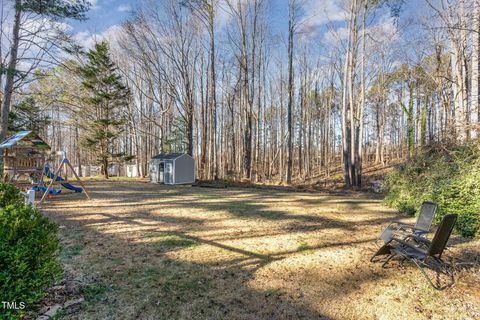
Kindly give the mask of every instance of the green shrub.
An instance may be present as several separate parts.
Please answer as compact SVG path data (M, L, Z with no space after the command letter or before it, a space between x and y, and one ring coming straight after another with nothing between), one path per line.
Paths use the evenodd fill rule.
M437 223L446 213L455 213L459 215L456 226L456 230L465 237L474 237L479 235L480 231L480 148L477 144L462 146L457 146L448 151L443 147L431 147L406 163L399 166L388 175L386 179L387 195L385 199L386 204L405 213L414 214L420 207L423 201L429 200L438 203L439 209L436 219Z
M1 310L6 313L6 319L16 319L21 318L25 310L29 310L32 305L44 296L45 290L60 273L61 269L57 261L58 241L56 236L57 226L49 222L37 209L21 204L10 204L0 209L0 300L19 303L24 301L26 309L20 311L12 310ZM9 198L5 196L3 199Z
M11 204L16 204L20 205L24 203L24 199L23 198L20 194L18 188L11 184L6 184L0 183L0 208L3 208Z

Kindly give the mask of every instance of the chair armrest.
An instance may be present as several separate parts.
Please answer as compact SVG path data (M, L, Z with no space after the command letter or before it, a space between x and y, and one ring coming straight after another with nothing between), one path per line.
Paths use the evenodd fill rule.
M427 253L426 251L408 242L394 237L394 238L391 239L393 240L418 252L426 255ZM405 239L412 236L413 237L412 235L411 235L404 238Z
M403 227L407 228L412 227L413 227L413 225L403 224L399 222L390 222L390 225L389 223L388 227L394 229L392 228L396 228L398 230L402 228Z
M398 228L401 229L414 229L414 225L406 224L398 223Z
M404 224L397 222L391 222L388 226L388 228L392 228L393 229L396 225L396 230L400 230L407 231L407 229L409 229L414 232L418 232L427 233L428 231L416 228L414 225L408 224Z
M386 243L388 243L392 236L396 235L400 236L404 236L405 240L409 235L413 234L417 234L419 236L428 232L415 228L413 225L401 224L397 222L391 222L382 232L379 237L379 239L381 239Z
M414 225L403 224L399 224L398 229L401 230L408 231L405 229L409 229L413 231L413 232L420 233L428 233L428 231L424 231L426 230L416 228Z
M431 243L431 241L423 237L413 234L414 235L411 235L412 238L419 242L421 242L425 244L430 245Z
M403 239L400 239L395 236L393 236L387 241L384 243L387 245L394 241L399 243L404 242L413 235L409 234L405 236L404 235Z

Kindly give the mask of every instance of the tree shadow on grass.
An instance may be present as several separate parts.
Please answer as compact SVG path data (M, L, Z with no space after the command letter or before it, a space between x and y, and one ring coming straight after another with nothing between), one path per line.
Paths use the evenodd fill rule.
M79 242L83 246L76 255L68 258L69 269L81 274L79 282L85 289L88 300L80 309L67 311L66 319L86 318L119 319L316 319L328 318L314 299L321 299L324 304L333 304L366 285L397 273L396 271L385 271L367 264L369 256L358 267L347 257L343 265L335 260L337 252L347 251L353 248L369 254L370 243L378 236L366 234L361 227L379 226L392 218L383 216L373 217L366 215L356 222L319 216L318 214L298 214L276 209L272 210L269 206L244 200L231 202L231 206L226 209L224 203L194 201L190 199L175 199L149 202L147 206L142 205L141 191L129 192L126 186L121 196L105 198L105 207L99 208L86 202L81 204L81 210L88 213L77 213L77 209L65 202L56 203L61 207L54 208L55 200L47 212L51 219L65 226L63 235L74 246ZM332 235L316 244L276 250L267 254L257 252L254 246L237 246L229 240L249 239L320 231L339 228L347 232L341 237ZM308 255L310 251L325 254L322 264L313 270L301 269L280 282L294 286L301 293L303 285L314 293L304 297L285 290L279 285L257 282L258 275L272 270L273 276L277 272L276 265L284 263L290 257ZM248 228L243 234L227 224L228 230L223 229L222 221L231 220L272 224L271 228ZM211 213L220 213L213 218L190 214L192 208ZM405 277L409 285L421 277L415 273L415 277ZM123 193L129 196L127 205L122 205ZM209 252L227 253L223 255L208 257ZM113 213L112 206L127 210ZM169 214L170 209L180 210L180 214ZM341 318L341 314L327 314L331 317ZM102 192L107 196L109 192L106 187ZM89 215L96 216L100 219L89 219ZM114 232L117 224L121 231ZM200 198L189 193L188 197ZM77 239L74 234L83 234Z
M125 215L123 219L128 220L132 220L140 218L148 218L154 220L162 221L167 223L194 224L202 223L201 219L194 220L190 218L177 217L169 217L163 214L157 215L151 212L159 208L168 212L168 208L189 210L193 208L203 210L207 212L216 212L225 213L235 218L249 220L282 221L296 223L295 227L301 224L305 224L311 229L334 228L355 229L355 225L341 220L324 217L319 215L305 214L294 214L277 209L273 210L267 205L253 202L249 200L232 200L230 199L226 202L208 202L194 201L191 199L176 199L168 201L155 201L143 204L140 192L137 195L130 191L127 198L120 196L110 195L104 205L92 204L85 203L82 207L83 211L90 208L97 210L95 214L110 215L100 210L103 208L110 211L112 207L131 208L142 206L142 211L135 211L135 215ZM98 201L98 194L97 189L93 189L94 196ZM235 190L233 197L237 194L241 194L241 191ZM54 206L55 202L50 202L49 206ZM168 194L173 198L175 195ZM105 196L109 193L105 191Z
M82 233L87 241L83 248L68 268L81 275L80 289L87 301L79 308L66 309L64 315L65 319L89 318L104 319L328 319L307 306L280 295L270 295L263 291L250 287L247 282L254 277L254 271L273 261L270 257L226 246L196 237L176 232L164 233L159 240L147 244L128 241L111 234L99 232L82 224L81 220L76 222L54 214L49 214L50 218L65 226L62 236L68 238L73 233ZM178 260L169 255L176 250L195 250L196 244L207 244L243 255L244 261L248 260L250 267L240 264L231 264L227 262L209 264ZM116 220L111 216L112 223Z
M77 263L75 268L87 275L83 290L88 300L84 308L71 314L72 318L79 316L110 319L119 318L165 319L174 318L197 319L299 319L303 318L314 319L327 318L299 300L285 295L276 290L264 291L250 287L248 282L254 279L256 271L274 262L296 253L296 251L284 251L272 255L262 254L209 239L189 234L188 230L194 225L201 229L216 230L219 226L208 228L202 224L203 220L194 218L152 214L148 211L135 212L135 215L123 214L116 215L92 209L92 213L76 214L59 215L53 212L49 216L59 223L66 225L64 238L76 233L83 233L82 242L84 246L77 256L70 260ZM226 260L203 263L177 260L171 257L176 251L193 250L199 245L204 245L235 254ZM259 212L264 206L248 204L240 209L249 211L248 219L278 220L312 222L320 224L333 223L329 220L313 218L307 215L295 216L279 211L272 217L271 212ZM93 225L108 226L119 225L130 233L136 228L147 228L148 234L159 238L146 244L125 240L122 234L98 231ZM208 204L201 208L208 211L225 211L225 207ZM235 208L229 208L228 215L238 219L245 212L237 212ZM173 231L155 231L156 226L166 226L175 227ZM175 208L190 208L186 203L176 204ZM100 216L100 219L88 219L88 215ZM68 208L73 213L76 208Z
M230 217L248 221L269 221L282 222L281 227L253 232L253 236L249 234L242 235L238 234L231 235L220 233L215 240L244 239L280 235L289 233L312 232L328 229L337 229L348 230L353 234L359 227L375 225L381 226L391 221L390 216L371 219L367 217L358 221L353 222L340 218L330 218L320 214L301 214L283 211L278 209L273 210L267 205L250 201L252 190L246 190L250 200L233 200L229 198L226 201L213 192L208 193L218 196L219 201L207 202L178 198L178 192L163 187L162 191L166 189L169 200L165 200L143 203L142 195L151 191L124 185L122 194L128 194L128 199L111 193L112 186L98 185L92 190L97 199L99 193L108 197L105 204L101 206L97 203L90 205L86 202L82 206L82 210L96 210L91 213L75 213L75 218L80 218L84 214L84 220L89 221L88 214L96 216L90 220L93 225L101 226L103 224L112 223L112 219L116 223L135 224L147 227L147 223L139 221L150 221L153 230L158 223L171 227L177 231L185 231L196 229L201 225L201 231L214 231L219 228L205 225L206 221L210 224L217 221L221 223ZM170 208L175 210L184 209L187 214L192 208L208 212L217 212L229 215L224 218L198 217L194 218L183 215L171 215L155 212L158 208L167 213ZM352 209L351 204L356 205L357 201L327 198L326 203L348 203L348 210ZM123 214L112 214L104 211L110 211L114 207L130 210ZM232 190L228 197L239 195L245 197L243 190ZM187 192L187 196L199 199L199 195ZM181 191L191 191L186 188ZM141 210L132 210L137 207ZM276 200L269 197L268 200ZM51 202L52 207L55 202Z

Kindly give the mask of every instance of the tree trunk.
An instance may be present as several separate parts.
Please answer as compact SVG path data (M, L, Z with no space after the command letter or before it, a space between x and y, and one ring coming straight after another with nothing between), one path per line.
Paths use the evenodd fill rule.
M78 127L75 127L75 138L76 144L75 153L78 170L78 176L81 177L82 177L82 172L81 155L80 140L79 135L79 131Z
M352 110L354 101L352 101L353 95L352 91L353 79L350 78L353 76L353 52L354 48L353 37L354 30L356 27L355 23L356 0L353 0L351 4L349 21L348 26L348 34L346 52L345 57L342 89L342 136L343 158L344 178L346 187L350 187L354 183L352 175L352 141L354 138L352 135L354 123L352 121Z
M108 167L109 163L108 159L104 159L103 164L103 169L104 173L103 171L104 177L105 179L109 179Z
M287 183L291 184L292 180L292 176L293 138L293 37L294 29L295 5L295 1L291 0L289 7L288 35L288 95L287 118L288 133L287 144Z
M407 138L408 156L410 159L413 155L414 151L414 121L413 117L414 93L415 83L414 81L410 81L408 85L409 93L409 102L407 112Z
M6 75L6 81L4 91L4 95L2 103L0 127L0 141L4 141L7 136L8 132L8 124L10 109L11 102L13 93L16 70L18 54L18 50L20 41L20 29L22 12L21 9L21 0L15 0L15 10L14 23L12 31L12 45L10 51L10 58Z
M366 20L368 9L368 1L365 1L364 6L364 10L362 24L362 50L361 73L361 100L357 116L358 120L358 125L356 141L357 146L356 151L356 162L355 160L356 168L356 177L355 186L360 187L362 183L363 157L363 139L364 123L363 119L366 100L366 77L365 73L366 65Z
M210 49L211 73L211 90L212 106L213 128L212 140L213 146L212 150L213 156L213 177L215 181L218 177L218 164L217 157L218 159L217 150L217 111L216 88L216 82L215 59L215 41L214 24L215 8L212 2L209 6L209 15Z
M473 29L472 36L472 47L471 70L471 109L472 113L476 111L477 113L477 125L480 125L480 105L479 101L480 97L479 90L480 83L479 82L479 68L480 34L480 5L479 0L474 0L473 3L474 7L473 11L472 28ZM477 137L480 137L480 128L477 128Z

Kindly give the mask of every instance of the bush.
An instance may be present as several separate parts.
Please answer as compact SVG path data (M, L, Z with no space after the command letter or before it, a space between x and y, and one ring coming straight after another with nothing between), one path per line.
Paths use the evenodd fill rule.
M423 152L408 162L399 166L386 177L386 186L388 191L385 201L388 205L405 213L414 214L420 207L423 201L429 200L438 203L439 209L436 219L437 223L446 213L455 213L459 215L455 229L464 237L474 237L480 235L480 147L476 144L463 146L457 146L448 151L442 147L433 147Z
M45 290L60 273L61 269L56 258L59 244L56 236L57 226L51 223L36 209L18 202L10 188L1 185L0 189L4 191L0 201L14 202L0 209L0 300L19 303L24 301L26 309L21 311L11 310L5 310L7 318L14 319L22 317L22 313L44 296Z
M0 208L4 208L9 205L13 204L14 205L22 205L24 202L24 198L20 195L19 190L18 188L11 184L6 184L0 183Z

